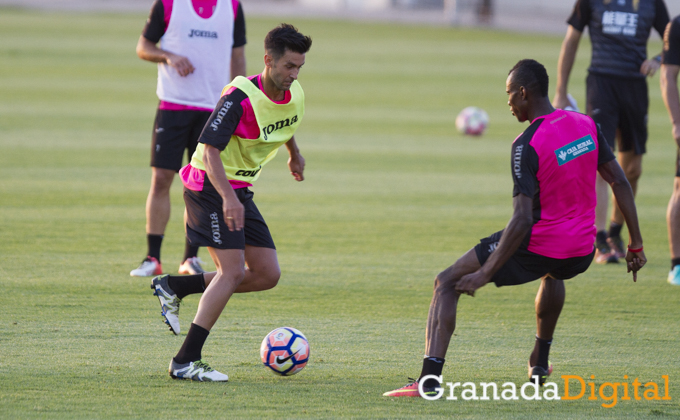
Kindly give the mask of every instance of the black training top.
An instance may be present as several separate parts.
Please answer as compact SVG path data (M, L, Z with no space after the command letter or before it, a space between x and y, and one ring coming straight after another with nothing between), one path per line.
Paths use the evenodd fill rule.
M663 64L676 65L680 65L680 15L672 20L667 26L664 34L663 59Z
M652 27L662 36L669 19L668 11L663 0L577 0L572 14L567 22L577 30L582 31L588 25L592 46L591 64L588 70L590 73L631 78L645 78L640 72L641 65L646 58L647 43Z
M240 123L244 112L243 103L248 97L242 90L235 88L230 92L225 94L221 97L214 110L204 127L216 126L217 130L204 129L201 134L198 142L210 145L222 151L226 148L232 136L235 132ZM254 77L250 79L259 89L258 77ZM259 127L255 127L254 133L259 137ZM226 109L223 115L219 115L221 109ZM231 102L231 105L225 106L226 102Z

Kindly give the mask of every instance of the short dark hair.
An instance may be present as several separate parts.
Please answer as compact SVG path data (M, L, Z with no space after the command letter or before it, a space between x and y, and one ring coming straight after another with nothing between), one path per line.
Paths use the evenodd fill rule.
M509 75L514 72L513 82L519 86L523 86L528 90L538 93L543 97L548 96L549 78L545 67L540 63L532 59L522 59L509 71Z
M289 24L283 23L270 31L265 38L264 44L265 50L273 56L277 60L285 54L286 49L297 53L304 54L310 49L312 42L311 38L300 33L296 27Z

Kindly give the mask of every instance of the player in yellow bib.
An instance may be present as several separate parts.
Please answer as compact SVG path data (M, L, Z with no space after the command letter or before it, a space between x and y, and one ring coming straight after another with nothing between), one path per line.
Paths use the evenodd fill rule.
M178 314L180 301L185 295L203 292L196 315L180 350L170 363L169 372L173 378L203 381L227 381L227 375L214 370L201 360L201 350L210 331L233 293L267 290L277 285L280 273L275 246L265 221L252 199L254 193L247 188L258 178L263 166L275 156L279 147L285 145L290 155L288 166L295 180L303 181L305 161L298 149L294 136L304 114L304 93L297 79L312 39L303 35L292 25L283 24L268 33L265 39L265 69L261 74L249 77L237 77L222 91L222 96L201 134L198 146L189 164L179 171L184 187L186 233L188 241L195 246L206 246L217 268L217 272L183 276L160 276L153 279L151 286L160 302L164 319L173 333L180 334Z

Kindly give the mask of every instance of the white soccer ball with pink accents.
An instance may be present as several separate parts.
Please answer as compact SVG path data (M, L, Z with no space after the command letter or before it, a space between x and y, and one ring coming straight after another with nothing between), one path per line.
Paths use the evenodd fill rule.
M488 125L489 119L488 114L482 109L474 106L470 106L463 109L458 115L456 119L456 126L458 131L466 135L478 136L483 134Z
M309 359L310 348L307 338L297 329L290 327L281 327L272 331L266 336L262 342L260 350L260 356L263 363L268 369L277 374L284 376L294 375L303 369L306 365Z

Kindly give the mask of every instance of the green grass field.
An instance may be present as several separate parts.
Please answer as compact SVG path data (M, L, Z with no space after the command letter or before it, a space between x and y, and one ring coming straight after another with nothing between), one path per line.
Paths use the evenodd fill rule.
M560 375L578 375L596 384L631 381L663 383L662 375L670 375L670 400L619 401L614 408L602 408L603 400L549 401L432 401L382 398L381 393L403 385L420 371L426 317L434 276L483 237L503 227L511 215L510 143L524 129L509 112L505 90L506 73L518 59L530 57L545 63L554 84L560 37L440 28L308 20L291 21L315 40L300 78L307 96L307 114L296 138L307 161L306 182L296 184L287 172L285 150L268 165L253 190L276 240L283 273L279 286L270 292L234 296L210 335L202 356L214 367L231 375L229 384L173 382L165 369L184 339L166 331L148 280L128 276L145 254L144 205L150 182L149 151L155 104L156 66L138 59L133 51L147 15L44 14L0 8L0 284L0 419L178 418L678 418L680 414L680 290L665 283L670 263L664 214L673 183L675 149L656 77L650 80L650 138L638 200L648 262L635 285L623 266L592 266L587 273L567 283L567 300L551 352L555 381L563 391ZM451 382L524 382L535 331L533 302L538 282L512 288L485 287L473 298L461 297L457 330L450 348L443 377ZM260 365L258 344L271 329L285 324L301 329L311 341L311 361L304 371L292 378L275 377ZM164 241L163 262L167 271L177 270L183 249L181 184L176 181L172 191L173 213ZM466 138L455 132L454 119L459 110L472 104L486 108L492 121L484 138ZM248 19L248 71L262 71L262 38L277 20ZM585 73L590 54L589 41L583 40L569 90L583 106ZM180 317L185 332L196 310L198 295L184 300ZM649 52L660 51L660 42L653 42Z

